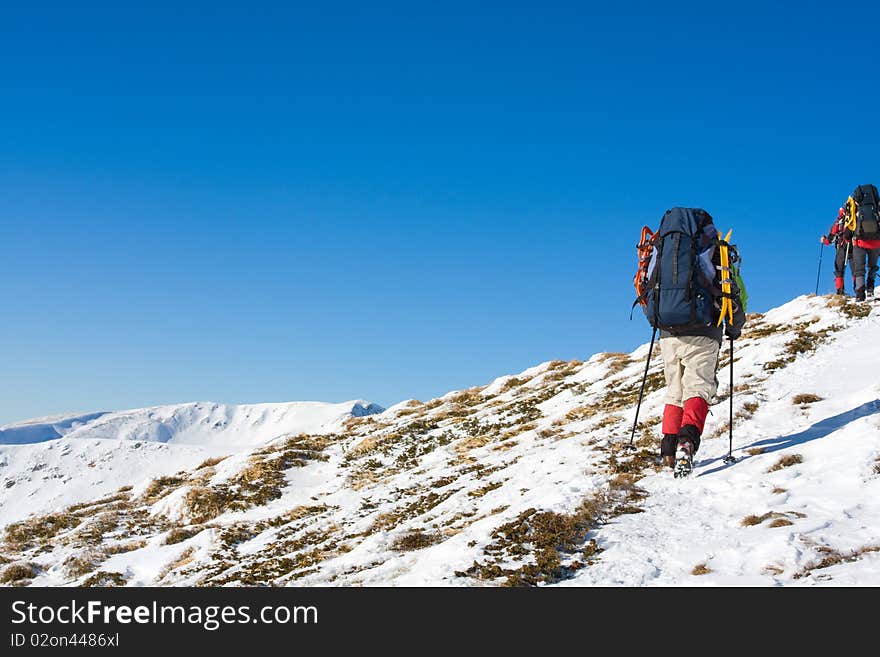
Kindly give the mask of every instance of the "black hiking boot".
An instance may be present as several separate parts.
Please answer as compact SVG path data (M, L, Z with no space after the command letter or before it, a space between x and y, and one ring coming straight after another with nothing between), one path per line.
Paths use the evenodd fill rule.
M836 290L836 294L839 295L845 295L845 289L843 288L839 288Z
M856 301L866 301L866 287L858 287L856 291L855 297Z
M675 457L674 474L674 478L683 478L689 476L693 470L693 445L687 440L679 442Z
M681 429L677 437L677 448L675 457L674 478L681 478L689 476L693 470L693 458L700 442L700 438L699 431L696 426L690 425L685 425Z

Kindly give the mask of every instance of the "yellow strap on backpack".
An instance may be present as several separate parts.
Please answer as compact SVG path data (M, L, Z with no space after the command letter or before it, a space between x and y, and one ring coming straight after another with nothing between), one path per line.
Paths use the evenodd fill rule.
M845 209L846 207L846 220L845 227L849 230L855 233L857 224L857 212L856 203L850 195L846 202Z
M732 324L733 318L733 306L731 297L732 291L731 285L732 279L732 271L730 266L729 253L729 243L732 233L732 228L722 240L722 233L718 231L720 265L719 268L721 273L720 280L722 293L721 308L717 325L720 327L726 318Z

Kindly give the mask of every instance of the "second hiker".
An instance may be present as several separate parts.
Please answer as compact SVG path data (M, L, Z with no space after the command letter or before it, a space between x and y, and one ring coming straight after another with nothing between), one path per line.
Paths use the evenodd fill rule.
M845 208L841 207L837 218L830 228L828 234L822 237L822 244L827 245L833 245L836 250L834 273L835 279L836 294L845 295L845 286L844 282L846 265L850 258L852 245L852 232L847 228L846 213Z

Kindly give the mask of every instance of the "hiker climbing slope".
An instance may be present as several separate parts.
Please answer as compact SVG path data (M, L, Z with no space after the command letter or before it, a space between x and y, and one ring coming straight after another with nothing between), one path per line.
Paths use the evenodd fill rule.
M856 299L861 301L874 296L874 288L878 267L878 255L880 255L880 198L876 187L870 183L857 186L846 202L847 228L853 232L853 243L851 265L854 278Z
M852 232L847 227L845 207L840 207L836 221L831 226L828 233L822 237L822 244L827 245L834 245L836 252L834 271L836 294L841 295L845 294L845 285L844 281L846 265L852 254Z
M650 260L637 277L638 300L654 330L660 329L660 344L667 387L662 426L661 457L664 464L675 468L676 477L688 475L693 468L693 456L698 450L708 411L708 403L717 391L716 371L722 338L725 334L732 340L739 337L745 318L741 280L736 269L738 253L717 231L709 214L703 209L674 208L666 212L657 232L650 237L649 245L640 245L640 258Z

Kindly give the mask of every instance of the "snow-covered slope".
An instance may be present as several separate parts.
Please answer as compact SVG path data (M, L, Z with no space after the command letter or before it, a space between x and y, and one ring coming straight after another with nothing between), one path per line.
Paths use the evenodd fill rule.
M73 440L70 435L44 443L3 447L1 460L41 447L80 461L69 476L87 478L90 468L74 449L113 444L143 472L139 484L121 489L107 486L73 507L43 506L39 514L7 525L0 561L15 561L17 584L302 585L605 585L880 584L880 338L879 311L835 298L809 296L750 319L735 357L735 464L726 466L729 385L727 347L719 373L721 384L692 478L680 481L656 466L663 380L659 356L651 366L635 451L625 449L648 346L629 354L597 354L584 363L555 361L426 403L413 400L376 414L252 440L247 430L229 430L230 458L200 463L204 450L173 476L157 476L148 469L165 458L164 449L204 449L209 443L197 429L142 434L126 421L100 416L86 422L121 427L135 440ZM17 519L35 510L26 496L13 498L25 507ZM204 408L195 416L215 420Z
M107 494L124 485L136 485L143 480L192 468L207 458L233 453L262 444L281 435L304 432L319 433L338 429L346 419L381 412L382 408L360 400L337 404L306 402L246 405L229 405L203 402L112 412L42 418L0 427L0 526L31 514L44 512Z

